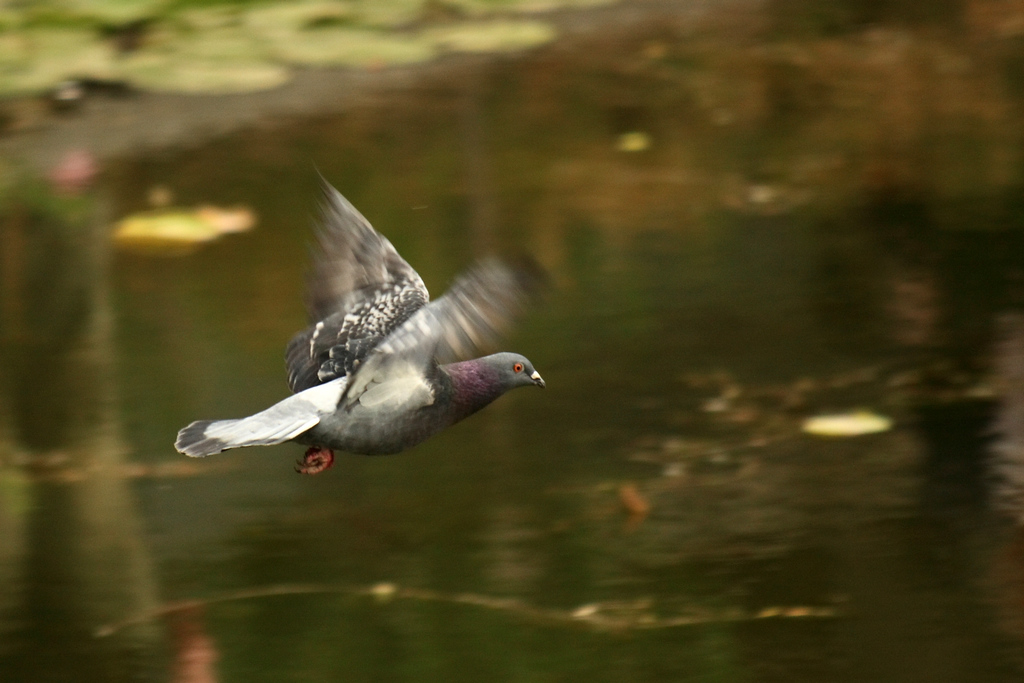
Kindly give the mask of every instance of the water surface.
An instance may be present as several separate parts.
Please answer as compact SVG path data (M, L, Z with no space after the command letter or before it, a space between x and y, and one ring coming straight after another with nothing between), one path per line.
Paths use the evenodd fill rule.
M581 45L488 64L467 81L432 80L371 107L253 130L196 147L111 160L93 199L100 221L22 208L5 261L3 443L8 463L0 493L0 667L4 680L443 681L1011 681L1021 677L1023 557L1015 490L994 476L1017 470L1022 266L1020 99L1013 86L1014 43L987 51L955 36L969 24L959 15L832 16L792 24L784 7L757 19L722 17L698 30L663 19ZM549 389L516 393L402 456L342 457L326 475L302 478L291 471L301 447L286 445L185 462L171 447L176 430L194 418L248 415L286 396L283 345L303 324L302 281L316 194L314 164L394 243L436 296L478 255L528 251L552 271L553 292L516 327L506 346L530 357ZM244 203L261 217L258 228L177 258L108 250L104 221L145 207L148 189L167 184L181 203ZM869 409L895 420L891 432L843 440L819 440L799 432L807 415Z

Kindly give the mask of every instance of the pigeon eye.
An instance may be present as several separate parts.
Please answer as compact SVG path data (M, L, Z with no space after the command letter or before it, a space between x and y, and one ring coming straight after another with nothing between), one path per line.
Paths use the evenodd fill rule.
M524 367L522 363L518 362L514 364L513 369L515 373L520 373L523 371Z

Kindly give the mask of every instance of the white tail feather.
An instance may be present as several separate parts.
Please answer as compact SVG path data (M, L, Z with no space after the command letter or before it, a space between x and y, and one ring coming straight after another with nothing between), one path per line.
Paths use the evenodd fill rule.
M179 432L175 445L177 451L192 457L203 457L230 449L241 447L278 444L295 438L318 424L322 416L335 410L346 383L346 378L339 379L311 388L285 399L265 410L245 418L214 421L200 421L194 422Z

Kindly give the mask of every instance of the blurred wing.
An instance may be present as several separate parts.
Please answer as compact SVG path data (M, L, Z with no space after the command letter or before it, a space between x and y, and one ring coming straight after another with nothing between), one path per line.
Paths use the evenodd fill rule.
M389 241L374 229L363 215L343 196L322 178L321 228L318 232L313 268L308 281L307 307L311 324L320 321L334 313L351 311L360 303L373 300L377 293L397 287L417 293L421 299L421 305L430 299L427 290L420 276L397 252Z
M374 229L356 208L324 180L322 184L321 226L318 232L312 271L308 280L307 307L312 325L293 338L286 351L289 385L295 393L351 372L359 360L392 331L429 300L429 294L420 276L397 252L389 241Z
M540 289L544 274L533 261L525 261L512 265L493 260L481 263L457 280L445 295L421 308L370 352L350 380L343 402L350 405L372 386L415 372L425 377L432 362L446 363L473 358L482 349L495 343L500 335Z

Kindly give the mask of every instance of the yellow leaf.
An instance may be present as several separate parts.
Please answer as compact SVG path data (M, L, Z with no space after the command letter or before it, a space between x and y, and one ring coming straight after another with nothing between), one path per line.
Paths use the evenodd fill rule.
M812 435L828 437L850 437L887 431L892 428L893 424L891 418L866 411L857 411L857 412L816 416L808 419L803 423L802 431Z
M650 147L651 139L647 133L640 131L626 132L619 136L617 144L618 151L629 152L638 152L646 150Z
M118 245L168 253L185 253L196 245L211 241L224 234L249 230L255 223L255 215L250 209L243 207L228 209L206 205L191 211L179 208L138 213L124 218L116 224L113 238Z

